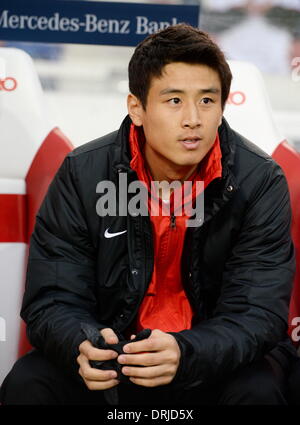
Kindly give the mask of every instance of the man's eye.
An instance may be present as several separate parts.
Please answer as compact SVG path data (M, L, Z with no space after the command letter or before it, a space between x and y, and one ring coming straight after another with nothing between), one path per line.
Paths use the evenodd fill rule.
M175 104L179 104L180 103L180 99L178 98L172 98L167 101L170 103Z
M213 103L213 100L210 98L206 97L202 99L202 102L206 104Z

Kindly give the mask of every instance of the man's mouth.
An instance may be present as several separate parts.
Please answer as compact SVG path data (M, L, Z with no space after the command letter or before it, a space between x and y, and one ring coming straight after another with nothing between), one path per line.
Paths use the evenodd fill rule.
M190 150L195 149L199 146L201 139L197 137L193 137L189 138L188 137L181 140L180 141L181 143L185 148Z

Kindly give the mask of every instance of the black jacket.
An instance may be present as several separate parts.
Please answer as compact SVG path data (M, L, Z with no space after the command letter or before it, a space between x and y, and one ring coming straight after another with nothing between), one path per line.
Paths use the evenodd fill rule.
M214 180L205 190L205 214L203 226L187 228L182 261L182 271L184 287L195 313L192 329L173 334L178 342L182 353L180 365L174 383L190 387L222 377L268 353L286 336L289 302L294 271L294 259L290 231L291 215L287 182L280 167L264 152L230 128L224 118L219 130L222 153L222 178ZM35 229L31 239L26 287L21 314L27 325L28 336L32 345L42 350L47 357L67 370L77 371L78 346L85 338L80 329L80 322L86 322L101 328L110 327L122 333L133 321L151 278L154 260L151 222L149 216L98 216L96 209L100 195L96 191L97 184L105 179L118 183L118 173L125 172L129 183L137 179L135 172L129 168L130 156L128 138L130 119L126 117L119 130L77 148L67 156L53 181L37 216ZM112 232L128 231L118 237L105 239L104 234L107 228Z

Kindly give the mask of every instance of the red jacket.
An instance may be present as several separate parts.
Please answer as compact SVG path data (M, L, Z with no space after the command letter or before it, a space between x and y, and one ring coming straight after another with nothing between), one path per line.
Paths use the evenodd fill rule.
M181 275L181 260L186 228L186 221L189 217L184 207L190 200L187 196L183 197L183 188L174 190L170 199L170 206L163 203L158 196L153 199L159 212L158 216L150 214L150 207L151 197L149 196L148 206L154 238L154 267L151 281L138 313L135 332L139 332L143 328L159 329L165 332L175 332L191 328L193 312L183 287ZM204 181L204 189L212 180L222 176L221 151L218 133L215 142L212 148L201 162L202 163L190 178L193 183L192 190L192 200L197 194L195 181ZM131 168L136 172L139 180L145 183L150 193L152 177L144 162L143 148L145 143L145 138L142 129L131 124L129 141L132 157L130 164ZM170 213L166 216L161 214L163 210ZM175 196L180 189L180 196ZM178 211L182 212L178 216Z

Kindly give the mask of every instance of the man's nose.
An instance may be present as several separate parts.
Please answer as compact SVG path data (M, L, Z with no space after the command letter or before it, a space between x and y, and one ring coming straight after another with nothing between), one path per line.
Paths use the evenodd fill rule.
M182 126L184 127L195 128L200 126L201 124L200 112L198 106L194 104L189 104L184 108L183 113Z

